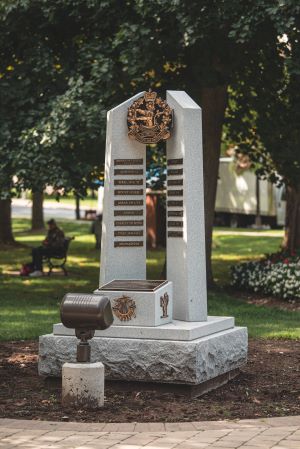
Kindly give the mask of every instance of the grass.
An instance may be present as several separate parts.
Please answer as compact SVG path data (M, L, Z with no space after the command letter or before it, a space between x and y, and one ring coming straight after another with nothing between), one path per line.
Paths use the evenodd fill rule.
M80 206L85 206L92 209L97 209L98 204L98 200L97 197L93 198L90 196L88 196L80 200ZM72 195L66 195L68 196L64 196L59 199L59 203L63 205L71 205L75 207L75 197ZM51 195L45 195L44 201L49 202L57 203L57 201L55 197Z
M48 277L32 279L19 277L18 272L22 263L30 261L30 249L26 247L2 250L0 254L0 340L6 340L33 339L42 334L51 332L52 324L59 320L59 303L66 292L91 292L98 286L99 272L99 252L94 249L94 237L90 233L90 224L66 221L60 223L67 235L75 236L75 240L71 244L68 260L69 276L65 277L58 274ZM218 287L213 291L209 293L209 314L214 315L230 315L235 316L237 325L248 326L250 337L273 338L286 338L293 339L300 338L300 313L247 304L224 293L223 285L229 282L228 270L230 265L238 261L254 259L262 255L266 252L276 251L280 243L281 233L277 231L264 232L261 237L258 232L251 236L224 234L224 230L219 229L215 232L214 241L213 265ZM34 233L28 232L29 220L15 219L14 223L14 231L18 242L30 246L36 246L44 239L44 232ZM148 278L152 279L159 278L164 260L164 250L156 250L147 252L147 266Z

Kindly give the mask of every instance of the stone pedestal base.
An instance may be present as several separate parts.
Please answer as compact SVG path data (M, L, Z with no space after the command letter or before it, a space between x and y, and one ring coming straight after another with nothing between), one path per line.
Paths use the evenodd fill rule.
M223 374L228 373L239 368L246 363L248 343L247 328L234 327L227 330L217 332L207 336L186 341L180 341L156 339L132 338L98 337L93 338L91 342L92 350L92 360L100 360L105 366L106 379L117 380L179 384L198 385ZM61 365L67 361L75 361L77 341L76 337L50 334L40 337L39 362L39 374L49 376L61 376Z
M96 409L104 405L104 367L102 363L99 362L95 363L64 363L62 367L62 404L65 406L70 406L81 407L89 409Z

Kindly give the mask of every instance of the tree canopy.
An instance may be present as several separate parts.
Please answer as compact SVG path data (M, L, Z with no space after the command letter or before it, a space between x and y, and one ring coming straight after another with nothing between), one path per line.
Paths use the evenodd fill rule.
M163 96L166 89L186 90L203 108L204 154L207 247L209 256L222 128L226 106L228 106L228 130L230 137L252 155L254 146L259 147L271 154L281 175L290 174L288 167L295 162L293 149L298 139L296 128L286 117L292 117L294 124L299 113L298 100L292 95L298 85L298 62L299 6L297 0L253 0L245 1L194 0L188 1L138 0L132 1L104 0L0 0L0 73L1 119L0 130L0 195L10 196L13 176L17 176L19 188L41 189L47 184L68 190L83 191L99 174L104 157L106 111L137 92L152 87ZM262 151L265 168L269 159Z

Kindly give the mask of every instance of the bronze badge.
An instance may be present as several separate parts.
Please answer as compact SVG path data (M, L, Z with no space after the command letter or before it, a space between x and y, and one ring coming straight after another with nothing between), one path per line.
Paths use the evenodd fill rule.
M162 308L163 316L162 314L161 318L167 318L168 316L167 307L168 309L169 298L168 293L165 293L164 295L160 297L160 307Z
M128 321L136 317L135 311L136 307L135 301L129 297L123 294L120 298L114 299L114 304L112 308L113 312L120 320L121 321Z
M133 104L129 107L127 120L129 132L128 131L128 136L135 139L140 142L146 144L152 144L157 143L170 137L170 130L172 126L173 116L173 111L165 101L158 97L156 92L152 92L150 89L143 96L133 102Z

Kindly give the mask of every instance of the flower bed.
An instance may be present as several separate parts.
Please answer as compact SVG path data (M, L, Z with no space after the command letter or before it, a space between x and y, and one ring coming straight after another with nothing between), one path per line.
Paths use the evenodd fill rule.
M231 267L231 284L236 287L242 289L249 290L285 299L292 299L300 300L300 253L295 253L280 252L272 254L259 261L242 263Z

